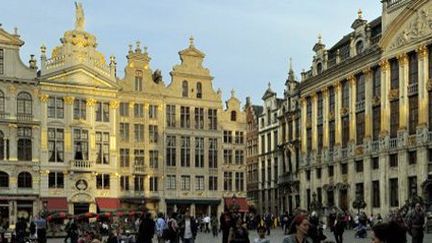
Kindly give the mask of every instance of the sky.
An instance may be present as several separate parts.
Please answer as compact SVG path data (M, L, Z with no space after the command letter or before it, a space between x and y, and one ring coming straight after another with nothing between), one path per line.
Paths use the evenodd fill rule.
M282 98L285 81L288 75L289 59L292 58L294 71L299 81L302 69L309 70L314 53L312 49L317 40L318 34L322 35L323 43L329 48L345 35L351 32L351 24L357 17L358 10L362 9L364 19L371 21L381 15L381 1L377 0L180 0L82 0L86 21L85 30L97 36L98 48L105 56L108 63L110 54L116 56L118 76L123 77L128 45L139 40L143 46L147 46L151 59L151 69L162 69L163 80L167 85L170 81L169 73L174 65L180 62L178 52L188 46L189 37L194 36L195 46L206 54L204 66L210 69L215 90L221 88L224 100L230 98L232 88L244 106L246 96L250 96L254 104L262 104L262 97L270 82L273 90ZM40 44L46 44L49 54L54 47L59 45L64 32L73 29L75 18L74 0L0 0L2 8L0 20L3 29L12 33L15 26L25 43L21 50L21 57L26 64L31 53L40 59Z

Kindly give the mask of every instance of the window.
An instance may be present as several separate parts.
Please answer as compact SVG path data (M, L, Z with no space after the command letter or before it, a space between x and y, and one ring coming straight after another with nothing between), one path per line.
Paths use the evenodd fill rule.
M142 91L143 83L142 85L143 79L143 72L140 70L136 70L135 73L135 91Z
M329 112L333 113L334 115L335 111L335 96L334 89L333 87L329 87L328 92L329 92L328 96L329 94Z
M110 146L109 145L109 141L110 137L108 132L96 132L96 163L99 164L109 164L109 150Z
M184 167L190 167L190 137L185 136L181 136L181 166Z
M356 187L356 191L355 191L357 196L358 196L362 199L364 199L364 187L363 183L356 183L355 186Z
M5 112L5 97L3 91L0 90L0 114L4 114Z
M209 138L209 154L208 152L209 160L209 168L216 168L218 167L217 158L217 152L218 148L217 143L217 138Z
M169 190L176 190L176 175L167 175L166 182L166 189Z
M88 160L88 130L80 129L74 129L74 159L77 160Z
M321 168L316 168L316 177L317 179L321 179L322 173L322 172Z
M380 97L381 95L381 70L379 66L373 68L372 73L373 71L373 96L376 97Z
M144 116L144 104L134 104L134 117L137 118L143 118Z
M49 97L47 107L48 118L56 118L63 119L64 117L64 102L62 97Z
M176 126L175 113L175 105L167 105L166 107L167 127L174 127Z
M218 183L217 176L209 176L209 190L212 191L217 191L218 189Z
M389 179L390 202L390 206L393 207L397 207L399 206L398 191L398 179L396 178L391 178L393 179Z
M312 150L312 130L313 129L309 128L306 130L307 142L307 150L309 154Z
M344 81L342 84L342 108L350 109L349 108L349 83L348 81Z
M349 118L350 117L346 116L342 118L342 147L345 148L347 147L349 140Z
M130 163L130 159L129 154L130 156L130 150L127 148L121 148L120 151L120 167L129 167Z
M17 96L17 116L28 115L32 115L32 98L30 94L26 92L20 92Z
M144 150L142 149L135 149L134 152L134 165L137 166L144 166Z
M0 74L4 74L4 50L2 49L0 49Z
M232 143L232 131L230 131L224 130L224 143L228 143L228 144Z
M149 180L150 186L150 190L151 192L155 192L158 191L158 177L150 177Z
M17 144L18 160L23 161L31 161L32 159L32 128L28 127L18 127L18 139Z
M230 149L224 149L224 164L232 164L232 150Z
M157 105L149 105L149 119L157 119L157 115L158 107Z
M415 151L409 151L408 154L408 161L410 165L415 164L416 164L417 160L417 152Z
M373 170L375 170L379 169L379 157L373 157L371 160L372 166L371 166Z
M74 102L74 119L77 120L85 120L86 118L86 100L84 99L75 99Z
M235 143L238 144L244 144L244 133L240 131L236 131L235 134ZM277 133L275 130L275 140L277 140Z
M182 97L188 97L188 83L185 79L182 83Z
M195 108L195 129L204 129L204 109L202 108Z
M64 174L61 172L50 172L48 176L48 187L51 188L64 188Z
M185 191L189 191L191 189L190 184L190 176L182 175L181 178L181 190Z
M381 207L380 206L380 189L379 182L377 179L376 181L372 181L372 207L377 208Z
M202 86L201 82L197 82L196 88L197 92L196 97L200 99L202 98Z
M195 176L195 190L198 191L203 191L205 187L204 184L204 176Z
M181 115L180 119L181 125L180 123L181 128L190 128L190 108L188 107L181 106Z
M120 116L123 117L128 117L129 115L129 103L125 102L121 102L120 105L119 110L120 108Z
M389 157L389 166L392 167L397 167L398 165L398 158L397 154L390 154Z
M318 125L317 128L318 147L317 149L319 154L321 152L323 145L323 125Z
M363 73L360 73L360 74L356 76L356 98L357 102L366 100L365 99L365 78Z
M328 175L329 177L333 177L334 175L334 166L328 166Z
M158 151L156 150L150 150L149 152L150 168L158 168Z
M309 121L311 121L312 115L312 101L311 97L308 97L307 100L307 105L306 110L307 114L306 114L308 122Z
M244 151L242 150L235 150L235 162L237 165L241 165L244 164Z
M237 192L244 191L244 173L242 172L236 172L235 187Z
M121 176L120 179L120 187L121 191L129 191L129 176Z
M48 128L48 161L51 162L64 162L64 131L63 129L55 128Z
M330 149L334 149L333 148L335 144L335 122L334 120L329 122L329 145Z
M174 136L167 136L166 140L167 144L166 157L167 166L176 166L176 137Z
M341 165L341 174L344 175L348 174L348 164L346 163L342 164Z
M110 189L110 175L108 174L98 174L96 177L96 188L99 189Z
M9 176L6 172L0 171L0 188L8 188L9 186Z
M142 124L134 124L134 128L135 142L143 142L144 140L144 125Z
M32 175L28 172L22 172L18 174L18 188L32 188Z
M237 115L236 111L231 111L231 121L236 121L237 119Z
M412 197L414 195L418 195L417 192L417 176L412 176L408 177L408 197Z
M373 123L372 121L373 131L373 141L378 141L379 139L381 119L381 111L380 106L376 106L378 107L373 107L372 110L373 110L372 115Z
M360 161L356 161L355 164L356 168L356 172L363 172L363 160L358 160Z
M365 113L364 111L356 114L356 141L357 145L363 144L364 135L365 125Z
M137 192L143 192L144 190L144 181L145 177L141 175L136 175L134 179L134 190Z
M217 109L209 109L208 112L208 116L209 124L208 128L211 130L217 130Z
M390 60L390 75L391 89L398 89L399 87L399 64L397 59L394 59Z
M120 129L119 127L120 133L120 140L124 142L128 142L129 140L129 123L120 123Z
M203 168L204 166L204 137L195 137L195 167L199 168Z
M417 84L418 82L418 59L417 54L415 51L408 53L409 63L409 78L408 83L411 84Z
M306 180L309 181L310 181L311 177L311 171L309 170L307 170L305 171L306 175Z
M323 96L322 92L319 92L317 95L317 117L321 117L322 119L323 110ZM322 124L322 120L320 121Z
M227 191L232 191L232 172L224 172L224 190Z
M156 125L149 125L149 139L150 143L157 143L158 141L158 126Z
M96 121L103 122L109 122L109 103L107 102L97 102L95 107L96 117Z
M416 134L416 132L418 121L418 96L416 95L409 97L409 134L412 135Z

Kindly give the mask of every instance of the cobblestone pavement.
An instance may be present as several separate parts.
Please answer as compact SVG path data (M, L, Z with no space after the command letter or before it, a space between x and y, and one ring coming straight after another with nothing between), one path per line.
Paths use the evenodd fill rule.
M196 239L195 243L221 243L222 239L221 233L217 238L213 237L211 233L198 233L197 239ZM354 231L345 231L344 236L344 242L349 243L356 243L371 242L371 231L368 232L368 237L364 239L354 239ZM271 243L282 243L284 236L282 230L276 229L271 231L269 238ZM432 242L432 234L426 234L423 242L427 243L428 242ZM258 237L255 231L250 231L250 237L251 243L253 243L254 239ZM47 243L63 243L63 239L49 239ZM334 237L330 231L326 231L327 240L334 241ZM411 239L409 237L408 242L411 242ZM156 239L152 242L157 243Z

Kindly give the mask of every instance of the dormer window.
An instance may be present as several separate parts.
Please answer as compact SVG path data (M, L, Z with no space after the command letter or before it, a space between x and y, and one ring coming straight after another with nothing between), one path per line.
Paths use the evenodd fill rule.
M236 112L237 111L231 111L231 121L236 121L236 114L237 116Z
M188 83L185 79L182 83L182 97L188 97Z
M0 75L3 74L4 74L4 50L2 49L0 49Z
M356 53L357 55L363 52L364 50L364 44L362 40L358 40L360 41L357 41L356 46Z
M322 63L318 63L317 66L317 74L318 74L322 73L323 69Z
M196 93L197 98L201 99L202 97L202 86L201 82L197 82L196 89L197 95Z
M135 73L135 91L142 91L142 86L143 74L141 70L137 70Z

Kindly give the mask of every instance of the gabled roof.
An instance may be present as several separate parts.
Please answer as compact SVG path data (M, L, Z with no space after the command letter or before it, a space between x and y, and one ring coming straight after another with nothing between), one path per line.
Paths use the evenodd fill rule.
M23 41L19 38L20 36L16 34L11 34L7 32L2 28L1 29L1 24L0 26L0 44L2 44L20 46L24 45L24 41Z

